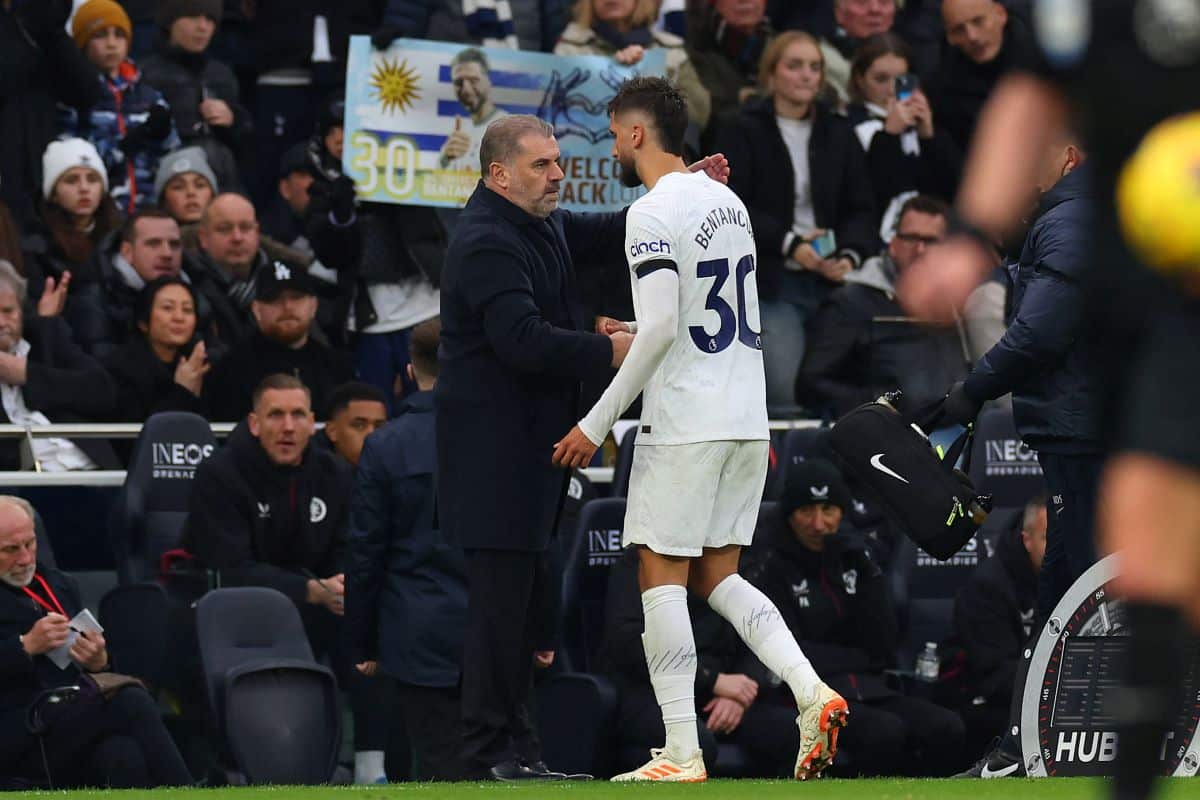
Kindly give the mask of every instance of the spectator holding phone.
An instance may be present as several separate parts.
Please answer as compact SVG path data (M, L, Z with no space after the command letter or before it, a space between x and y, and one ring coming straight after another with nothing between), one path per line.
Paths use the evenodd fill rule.
M867 170L873 187L876 208L882 218L881 237L890 240L900 206L916 192L949 200L953 198L963 156L947 134L935 127L933 111L916 75L911 72L911 52L906 43L895 33L883 33L867 39L857 51L851 66L849 90L852 101L847 113L866 155Z
M847 120L816 100L824 82L824 62L817 40L805 32L787 31L772 41L763 55L758 84L766 96L748 101L733 122L720 128L716 145L736 166L728 182L748 208L758 244L757 276L763 332L768 405L792 406L794 380L804 354L806 322L832 288L876 249L876 216L863 152Z

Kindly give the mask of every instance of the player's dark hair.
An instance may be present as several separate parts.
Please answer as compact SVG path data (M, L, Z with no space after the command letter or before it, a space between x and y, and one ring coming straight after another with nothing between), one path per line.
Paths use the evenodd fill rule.
M387 399L382 391L374 385L358 381L351 381L337 386L330 395L329 412L329 418L331 419L344 410L353 402L378 402L387 408Z
M897 231L905 215L910 212L922 213L927 215L949 217L950 211L948 204L944 201L937 197L925 194L919 194L912 197L903 204L896 219Z
M441 326L440 318L433 318L414 327L410 336L409 355L415 370L427 378L436 378L439 373L438 351L440 342Z
M264 377L252 392L252 408L257 410L264 393L270 390L287 390L298 389L303 390L311 403L311 391L298 377L284 373L276 373Z
M625 81L608 105L609 114L615 116L628 111L640 111L650 118L658 135L660 145L667 153L683 156L684 141L688 120L686 101L680 92L668 81L662 77L640 76Z

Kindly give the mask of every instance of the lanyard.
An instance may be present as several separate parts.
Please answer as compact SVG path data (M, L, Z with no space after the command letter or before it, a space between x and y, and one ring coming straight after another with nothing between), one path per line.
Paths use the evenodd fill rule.
M39 596L27 586L22 588L24 592L49 613L57 612L64 616L67 616L56 596L42 576L35 574L34 579L38 581L54 605L52 606Z

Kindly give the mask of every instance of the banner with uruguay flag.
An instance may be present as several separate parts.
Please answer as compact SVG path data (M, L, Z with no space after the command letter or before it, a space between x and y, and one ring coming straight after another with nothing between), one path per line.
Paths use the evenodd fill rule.
M444 207L462 207L480 179L479 142L488 124L505 114L532 113L554 125L565 175L560 194L560 206L577 211L609 211L624 208L645 190L622 187L613 150L606 105L624 80L638 74L665 75L665 50L649 49L636 67L624 67L606 56L559 56L497 48L477 48L470 45L399 39L386 52L373 49L367 36L351 38L347 72L344 171L355 180L360 200Z

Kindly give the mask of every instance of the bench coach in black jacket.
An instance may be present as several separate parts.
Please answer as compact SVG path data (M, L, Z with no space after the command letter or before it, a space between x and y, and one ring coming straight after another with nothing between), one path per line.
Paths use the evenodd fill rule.
M628 334L611 339L590 333L580 310L574 263L593 258L620 270L624 260L624 214L574 214L556 209L562 172L552 128L534 117L514 115L492 123L481 142L481 160L488 169L459 218L442 275L440 375L436 389L439 509L442 532L465 547L471 610L464 653L463 718L468 766L482 776L529 778L540 772L527 706L538 627L537 601L546 578L543 559L565 495L569 473L550 464L554 445L578 420L582 380L618 365L629 344Z
M963 383L956 384L947 398L945 423L972 421L983 403L1012 391L1014 424L1023 441L1037 452L1051 500L1046 552L1039 578L1038 619L1044 621L1070 585L1095 561L1094 523L1097 492L1103 461L1103 342L1090 335L1084 321L1084 284L1089 274L1090 170L1074 145L1057 145L1048 156L1042 186L1047 186L1022 249L1011 296L1015 314L1001 340L986 353Z
M254 390L253 411L232 433L228 442L196 471L182 546L206 567L218 571L222 585L265 586L287 594L299 610L315 656L329 654L340 684L349 690L355 723L355 745L359 752L383 750L388 710L373 702L367 682L354 670L342 639L345 533L352 483L351 467L331 451L309 446L314 427L309 391L298 379L287 375L270 375Z
M960 766L964 725L958 715L928 701L902 695L887 684L883 670L891 666L899 632L896 616L874 542L840 525L844 512L850 505L850 493L835 465L821 459L811 459L789 466L778 518L763 523L741 572L773 601L818 673L849 702L851 724L841 733L840 742L854 759L854 772L864 774L948 775Z

